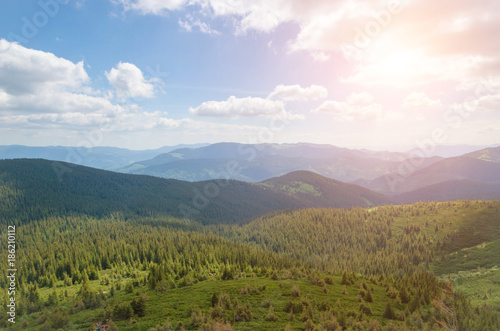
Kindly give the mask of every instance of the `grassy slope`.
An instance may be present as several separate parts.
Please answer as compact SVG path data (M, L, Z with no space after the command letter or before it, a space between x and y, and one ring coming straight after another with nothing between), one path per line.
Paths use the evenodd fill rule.
M249 322L235 322L235 330L283 330L287 324L291 324L293 330L303 330L304 322L301 321L301 314L295 314L295 321L289 321L290 314L284 311L286 302L293 299L291 295L291 290L295 285L300 291L300 297L296 300L308 300L311 304L315 302L320 303L324 301L337 307L339 301L341 306L340 310L358 311L360 303L356 299L360 285L360 279L355 284L347 286L347 294L342 294L341 275L333 276L334 285L326 285L329 293L324 293L323 288L313 285L306 278L279 280L273 280L263 275L253 277L249 275L245 278L223 281L219 280L205 281L187 287L172 289L165 292L159 292L142 287L137 289L132 293L125 293L123 288L110 298L108 303L113 304L126 301L130 301L139 293L146 293L149 300L146 304L146 316L142 318L134 317L134 324L130 320L120 321L114 321L119 330L146 330L157 325L162 325L168 321L175 326L180 320L188 330L198 330L190 326L191 320L189 312L192 307L196 306L206 313L210 307L210 300L213 293L226 292L230 297L233 303L235 298L241 304L250 303L252 310L253 318ZM380 321L384 325L388 323L387 319L382 318L387 302L392 300L387 296L385 287L367 282L368 287L372 289L373 303L363 303L370 307L373 313L372 317ZM70 316L69 330L86 330L96 319L102 309L82 310ZM275 322L266 321L266 317L269 312L269 308L262 307L262 303L269 299L279 320ZM40 313L29 315L27 321L28 327L22 327L23 330L39 330L40 326L35 325ZM240 290L245 288L247 284L252 288L257 287L267 287L257 293L240 294ZM95 290L110 291L109 286L101 285L99 279L90 283ZM76 294L79 289L79 285L67 287L69 296ZM45 299L53 290L45 288L40 290L41 298ZM101 278L110 272L101 272ZM234 308L227 313L234 314ZM24 320L21 319L18 325L22 325ZM396 309L404 306L395 306Z
M484 208L477 202L470 202L468 208L455 208L453 203L438 203L440 213L431 217L427 215L422 215L410 218L404 223L408 224L421 225L429 221L429 226L422 228L429 236L433 236L435 241L439 240L441 244L448 235L448 244L442 247L444 253L435 257L435 261L431 265L431 270L437 275L446 280L449 276L457 289L461 291L469 297L474 305L485 304L491 304L496 310L500 309L500 254L500 203L496 203L496 208ZM396 222L392 225L396 233L403 230L403 222ZM434 230L436 225L441 229L437 232Z
M437 257L431 266L435 273L446 275L451 272L456 286L472 298L474 303L489 303L498 308L500 279L498 269L494 267L500 265L500 257L497 252L500 245L499 203L472 202L454 203L418 204L420 212L415 214L415 208L409 208L394 219L391 226L394 236L401 234L407 225L419 225L421 230L435 242L448 243L442 247L443 255ZM188 326L190 319L188 312L190 305L197 305L206 312L213 292L227 292L233 300L236 296L239 303L250 303L254 316L253 321L236 323L236 330L271 330L282 329L288 322L288 314L283 312L283 307L288 298L292 286L297 285L300 289L302 298L310 293L311 299L321 303L323 299L335 304L339 299L343 308L357 310L360 304L355 301L359 283L348 288L349 295L341 295L340 275L334 276L334 285L327 285L328 293L324 293L321 287L312 285L307 279L289 280L272 280L259 274L256 278L251 277L228 281L212 280L201 282L189 287L173 289L163 293L147 290L148 301L146 318L136 318L136 323L131 326L130 321L116 321L121 330L145 330L157 324L163 324L168 316L173 324L181 321ZM101 310L81 311L71 316L70 329L85 329L94 320ZM373 288L374 304L369 304L375 317L380 317L388 299L383 288L370 284ZM269 310L259 306L266 298L270 298L281 322L268 322L264 320ZM251 286L268 286L258 295L238 293L247 283ZM125 294L122 288L109 302L130 301L135 294ZM297 330L303 326L299 314L291 325ZM94 281L91 285L97 290L100 286L103 291L109 291L109 287L99 285L99 281ZM30 315L28 325L33 326L40 313ZM68 288L69 296L75 293L80 287L76 285ZM40 290L43 297L47 297L52 290L44 288ZM372 213L388 207L370 208ZM145 291L146 287L138 290ZM101 277L106 273L102 272Z

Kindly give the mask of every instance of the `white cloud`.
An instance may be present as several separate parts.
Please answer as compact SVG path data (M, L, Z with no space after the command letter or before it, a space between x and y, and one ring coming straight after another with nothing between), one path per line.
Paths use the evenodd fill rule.
M1 39L0 44L0 126L4 128L27 129L44 129L81 131L99 127L104 130L123 131L175 128L185 123L185 119L178 120L170 119L163 112L146 112L135 104L121 105L113 104L109 97L104 97L102 92L93 90L89 85L90 81L82 62L76 63L57 57L53 54L35 50ZM151 97L154 93L154 86L151 82L145 81L139 69L132 64L122 63L106 74L120 95Z
M75 64L65 59L57 57L53 54L26 48L18 44L0 39L0 88L3 92L13 96L27 95L40 92L41 91L56 90L62 91L67 90L77 90L91 81L85 71L83 61Z
M111 1L117 4L121 4L126 11L131 10L137 11L143 14L164 15L169 11L178 10L182 8L190 2L187 0L113 0Z
M191 114L202 116L227 117L233 118L248 117L266 117L279 115L285 113L285 108L282 101L275 101L256 97L236 98L235 96L231 96L225 101L210 101L204 102L197 107L188 109Z
M477 111L482 112L494 111L499 112L500 108L500 93L492 93L494 94L480 95L467 97L464 101L460 103L456 103L451 106L452 110L461 114L465 114L464 117L466 118L470 116L470 114L477 112Z
M402 107L405 109L412 110L433 109L442 107L442 104L440 100L433 100L428 97L425 93L417 92L413 92L406 97L403 101Z
M327 89L318 85L314 85L304 88L299 85L286 85L280 84L269 94L267 98L253 97L238 98L234 96L230 96L226 101L207 101L196 107L192 107L188 110L191 114L201 116L226 117L235 119L245 117L274 117L278 116L282 118L293 119L304 119L304 116L299 114L293 114L287 111L285 107L285 102L290 101L299 101L316 100L327 97Z
M133 64L120 62L115 68L113 68L108 72L106 72L106 76L110 84L114 87L119 98L136 97L151 98L155 96L156 88L155 84L157 84L158 80L154 78L147 80L144 77L142 71Z
M348 96L346 102L331 101L327 101L323 103L317 108L311 111L315 113L329 113L333 115L336 120L350 122L368 122L382 120L383 118L383 107L379 104L373 102L373 96L368 93L354 93Z
M184 30L188 32L192 32L193 28L197 28L198 31L205 34L212 35L218 35L221 33L220 32L216 30L211 28L209 24L203 22L199 19L195 19L191 14L187 14L185 20L179 19L178 22L179 26Z
M89 86L90 80L84 68L83 61L75 64L65 59L56 57L54 54L31 49L22 46L2 39L0 43L0 114L54 113L78 111L84 113L89 113L94 111L113 110L115 106L110 103L106 98L98 97L99 92L92 90Z
M289 48L292 52L302 51L309 52L316 61L327 61L334 54L343 53L354 64L354 71L346 75L345 82L369 85L414 86L438 80L451 80L460 82L489 74L500 75L500 44L494 31L500 31L500 2L496 0L485 0L480 3L468 0L441 0L438 4L431 0L416 1L412 0L393 1L377 0L296 0L292 1L280 0L273 1L259 0L191 0L187 1L134 0L114 0L123 4L125 9L135 10L145 14L163 14L169 10L198 9L201 17L199 23L219 17L229 18L235 33L240 34L250 31L271 32L284 23L293 22L299 27L298 33L289 40Z
M327 90L325 87L317 85L312 85L309 87L304 88L299 85L287 85L279 84L274 90L268 97L268 99L277 99L287 101L298 101L315 100L322 99L327 97Z

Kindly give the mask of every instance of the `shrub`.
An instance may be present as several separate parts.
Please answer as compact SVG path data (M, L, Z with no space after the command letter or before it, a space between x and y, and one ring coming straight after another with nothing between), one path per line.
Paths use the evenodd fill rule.
M277 316L274 312L274 310L272 306L271 305L269 312L266 317L266 321L269 321L274 322L278 320L278 318Z
M144 298L140 297L136 297L138 298L133 298L131 304L130 304L134 312L134 314L138 316L139 317L143 317L146 315L145 308L145 302Z
M271 301L268 297L266 300L261 303L261 307L266 308L270 308L271 306Z
M307 331L313 331L315 328L315 326L313 322L311 322L313 321L309 319L305 322L304 326L304 330Z
M389 302L388 301L386 308L385 313L384 311L383 317L389 319L395 319L396 317L394 312Z
M134 287L132 283L133 282L128 282L126 286L125 287L125 292L128 294L132 293L134 289Z
M236 308L235 321L239 322L240 321L249 321L251 320L253 316L250 305L248 302L247 304L243 305L238 305Z
M370 307L367 306L362 303L361 303L359 308L360 312L362 312L364 314L369 316L372 315L372 311Z
M368 290L364 298L365 298L366 301L371 303L373 302L373 298L371 293L372 292Z
M129 302L123 302L116 305L113 310L113 315L114 319L119 320L123 320L131 318L133 314L133 310Z

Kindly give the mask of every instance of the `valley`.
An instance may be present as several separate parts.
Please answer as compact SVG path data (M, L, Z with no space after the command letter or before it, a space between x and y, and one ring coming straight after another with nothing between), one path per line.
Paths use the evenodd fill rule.
M16 325L9 328L21 330L46 330L59 329L86 330L98 320L120 330L292 330L336 329L385 330L423 330L456 325L461 330L497 330L500 326L497 246L500 239L499 202L495 200L397 203L391 198L356 185L347 184L306 171L298 171L258 183L246 183L232 180L189 182L115 173L55 161L19 159L0 161L0 224L16 226L19 285ZM196 192L204 192L206 188L219 187L219 193L203 197L209 202L191 215L182 215L179 206L192 204ZM0 299L4 308L8 298L4 293ZM448 315L442 307L453 307ZM7 326L4 312L1 326ZM4 278L0 287L8 286Z

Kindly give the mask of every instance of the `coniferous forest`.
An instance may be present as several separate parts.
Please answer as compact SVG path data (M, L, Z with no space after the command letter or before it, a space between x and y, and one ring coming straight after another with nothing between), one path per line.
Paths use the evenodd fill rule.
M16 225L17 305L15 326L9 325L7 312L9 279L0 278L2 315L1 326L21 330L93 330L96 322L106 324L109 330L469 330L500 330L499 246L500 238L499 212L500 202L494 201L421 202L408 205L390 205L325 209L313 208L277 210L243 222L202 223L197 220L171 216L163 210L156 214L132 213L120 205L102 182L102 202L108 201L109 211L87 212L93 208L84 199L71 201L72 206L80 201L79 209L58 211L55 205L42 214L40 205L26 210L31 216L17 219L8 211L23 209L22 204L34 206L31 194L44 194L23 189L31 176L14 176L14 172L3 171L0 189L2 200L2 236L6 237L7 225ZM48 179L39 188L49 195L57 193L59 183ZM79 178L79 167L70 172L71 178ZM84 178L78 185L87 184Z
M500 0L38 0L0 0L0 272L0 331L500 331Z

